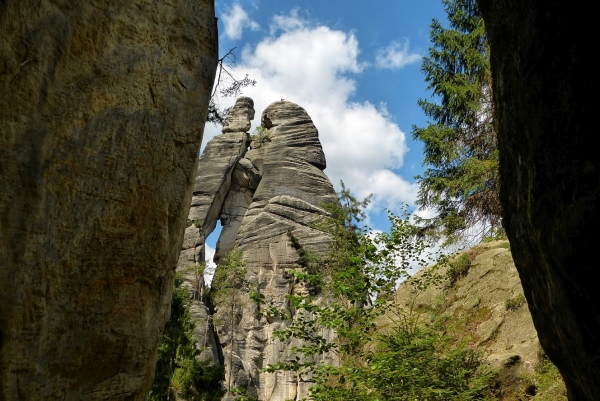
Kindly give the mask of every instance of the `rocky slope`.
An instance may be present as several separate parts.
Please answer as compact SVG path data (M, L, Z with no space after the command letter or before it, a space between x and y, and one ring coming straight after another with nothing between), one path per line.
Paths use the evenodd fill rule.
M217 62L217 33L212 0L182 0L167 3L136 0L95 2L11 0L0 3L0 283L0 400L143 400L152 379L158 342L168 313L174 272L182 240L200 144Z
M496 241L481 244L453 258L449 264L441 267L430 266L417 273L415 277L420 278L427 274L438 274L441 280L422 291L415 291L409 280L401 285L394 301L404 309L412 307L416 310L429 311L448 319L448 330L450 335L467 341L469 345L482 351L489 366L497 372L497 398L503 400L514 400L531 399L551 401L566 400L565 388L559 377L550 379L554 382L541 385L536 377L545 363L537 334L510 251L508 241Z
M200 161L200 166L214 158L221 160L221 164L210 171L200 168L197 183L210 183L211 194L196 192L189 217L185 243L180 260L180 269L185 271L190 264L199 263L203 260L203 240L214 228L218 216L223 226L216 250L216 259L221 258L237 244L247 262L248 279L253 289L263 296L266 303L284 309L288 303L286 296L296 291L304 291L286 271L290 269L300 270L298 253L291 244L290 233L309 249L323 256L328 252L329 237L309 226L325 211L320 207L326 203L337 202L335 191L323 171L326 165L317 130L305 110L291 102L274 102L262 113L260 133L250 140L247 133L253 113L251 99L240 98L228 116L222 133L209 143ZM309 384L301 382L293 373L267 373L260 370L267 365L293 358L289 349L297 343L284 344L275 339L273 331L284 327L286 323L276 319L267 320L258 316L258 305L246 296L241 310L232 320L227 310L221 310L218 304L215 316L218 340L222 353L213 351L213 358L223 358L231 387L243 387L260 400L281 401L288 399L299 399L307 395ZM206 317L199 317L199 326L205 328ZM199 344L210 343L203 337L197 336ZM188 274L192 286L198 283Z

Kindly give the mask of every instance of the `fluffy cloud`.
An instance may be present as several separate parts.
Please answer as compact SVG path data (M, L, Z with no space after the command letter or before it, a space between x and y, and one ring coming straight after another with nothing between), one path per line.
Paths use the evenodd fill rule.
M208 286L212 281L216 267L216 265L213 261L213 257L215 253L215 249L206 243L205 248L205 254L206 266L204 274L205 281Z
M388 113L384 104L377 105L367 102L356 102L350 101L357 84L355 79L367 66L359 61L359 44L354 35L324 26L313 26L299 17L296 10L288 15L276 16L272 19L271 34L255 46L244 48L241 55L241 63L232 69L232 73L242 78L246 74L257 81L257 86L244 89L244 95L254 98L257 115L253 125L260 125L260 114L269 104L282 98L296 103L305 108L317 127L327 160L326 173L336 186L341 178L360 198L374 192L374 207L395 207L399 202L414 203L417 188L393 171L402 166L404 154L408 151L404 134ZM220 130L208 125L204 137L212 137Z
M304 20L300 17L298 13L299 9L295 8L287 15L275 15L272 19L270 26L270 34L273 35L279 30L286 32L301 29L307 25L308 21Z
M378 50L376 57L376 64L379 68L394 69L399 69L407 65L420 61L422 56L416 53L409 53L409 43L406 39L403 44L393 41L387 48Z
M225 34L229 39L234 40L241 39L243 30L244 28L248 28L254 31L258 30L260 28L259 24L249 18L249 17L242 7L236 2L227 12L223 13L222 17L225 29Z

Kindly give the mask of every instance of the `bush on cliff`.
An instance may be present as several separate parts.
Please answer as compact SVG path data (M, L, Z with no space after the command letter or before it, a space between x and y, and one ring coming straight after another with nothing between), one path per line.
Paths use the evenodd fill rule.
M164 329L158 352L158 356L154 380L149 393L149 400L156 401L186 400L191 401L219 401L225 393L223 386L224 378L224 368L210 361L198 359L199 353L196 343L192 336L194 325L190 317L188 306L190 295L188 289L181 286L183 279L179 274L175 279L173 295L171 305L171 316Z
M345 190L340 195L340 204L325 206L329 214L314 227L326 232L332 237L331 252L326 260L306 256L308 252L296 241L302 261L309 261L302 271L290 272L299 280L306 280L325 293L330 301L328 305L315 305L310 296L305 297L295 294L289 296L290 308L296 311L294 320L283 311L265 309L271 313L286 317L291 324L276 334L282 342L293 338L303 340L305 344L294 349L298 354L294 360L284 361L267 367L266 371L287 370L295 371L302 380L312 381L310 400L365 400L370 401L426 399L431 400L491 400L490 386L491 374L482 369L482 358L480 354L446 334L443 321L436 321L432 315L429 319L413 308L407 310L397 309L392 301L399 280L408 277L407 271L413 263L425 264L425 249L431 245L413 234L417 232L407 216L389 215L391 230L386 233L376 233L358 227L364 202L359 202ZM414 281L416 293L430 286L442 279L435 274ZM319 365L316 361L328 353L336 353L340 363L333 365ZM382 332L378 324L392 315L397 318ZM321 334L329 330L336 331L336 338L332 343Z

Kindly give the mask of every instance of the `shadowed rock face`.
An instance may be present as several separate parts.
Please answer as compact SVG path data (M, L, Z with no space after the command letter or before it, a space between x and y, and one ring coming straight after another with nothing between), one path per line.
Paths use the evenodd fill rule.
M599 197L600 193L600 153L598 147L597 95L598 91L597 60L600 53L600 33L596 27L596 17L573 2L553 1L482 0L480 5L489 34L500 152L501 194L505 215L503 220L531 313L542 345L565 379L570 400L597 400L600 393L600 317L600 292L598 288L598 247L600 243Z
M247 131L254 116L251 98L240 98L229 114L222 133L209 142L198 165L209 164L211 168L199 168L196 182L205 192L195 192L179 268L185 270L188 265L202 262L204 257L204 240L214 228L218 215L223 227L217 245L215 260L221 258L237 244L240 248L247 263L248 278L254 290L258 290L269 304L285 309L288 304L287 295L297 291L306 292L288 273L289 269L300 270L299 257L287 233L291 233L307 248L322 256L327 254L330 241L327 235L309 227L326 212L320 207L326 203L337 202L335 191L323 171L326 165L317 130L305 110L292 102L276 102L269 106L262 115L262 125L266 129L250 142ZM283 329L286 323L275 319L269 321L259 316L256 303L243 294L242 309L234 318L233 331L228 307L222 310L216 305L215 323L216 331L206 330L207 310L203 305L196 308L205 311L194 316L200 329L195 336L200 346L207 345L206 356L224 363L231 387L247 388L249 393L260 400L281 401L306 397L310 383L301 382L293 373L272 373L260 372L263 367L292 358L291 347L301 345L295 342L284 344L277 341L273 334L274 330ZM189 282L195 287L194 278L188 275ZM212 344L219 342L217 350Z
M0 3L0 283L0 400L143 400L153 376L158 341L168 315L174 271L181 246L197 160L217 58L217 33L212 0L181 0L168 3L140 1L54 1L10 0Z

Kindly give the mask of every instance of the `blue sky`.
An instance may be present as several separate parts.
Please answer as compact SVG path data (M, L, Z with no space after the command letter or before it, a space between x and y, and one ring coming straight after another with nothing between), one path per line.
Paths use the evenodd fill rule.
M402 202L413 206L418 189L413 176L422 173L422 145L411 138L411 125L425 126L427 120L417 103L418 98L430 98L420 69L422 56L426 55L430 45L428 28L433 17L447 26L442 0L373 0L369 1L315 0L296 1L280 0L217 0L215 5L218 19L220 55L235 47L237 63L229 69L240 78L247 74L258 82L255 87L244 90L244 95L254 98L257 115L252 128L260 123L260 114L267 105L282 98L295 102L305 108L317 126L328 164L326 173L337 187L340 179L361 198L373 192L374 199L370 213L370 226L376 229L386 229L384 208L398 210ZM207 125L203 144L219 132L219 128ZM235 99L218 99L222 106L231 105ZM207 244L214 246L213 237Z

